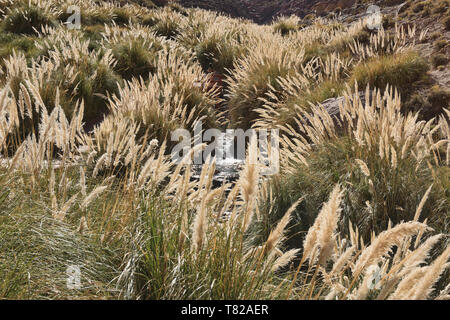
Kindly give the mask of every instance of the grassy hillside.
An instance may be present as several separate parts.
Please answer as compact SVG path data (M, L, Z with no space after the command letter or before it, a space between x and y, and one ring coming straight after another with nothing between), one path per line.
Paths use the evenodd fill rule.
M0 0L0 299L445 299L449 299L449 261L450 156L448 50L450 12L447 1L408 1L396 16L396 7L385 7L381 28L373 28L365 16L355 13L279 17L265 25L211 11L156 1L129 1L113 2L82 0ZM195 178L190 163L194 150L179 164L171 162L172 132L182 128L191 131L200 120L205 128L278 129L280 133L280 172L263 177L254 138L248 142L246 163L240 168L237 181L218 185L214 180L215 162L205 163ZM69 28L70 5L80 7L81 28ZM78 268L81 278L77 288L67 286L68 271ZM212 75L224 77L222 86L211 80ZM248 17L236 6L234 16ZM371 285L375 274L382 276L377 285Z

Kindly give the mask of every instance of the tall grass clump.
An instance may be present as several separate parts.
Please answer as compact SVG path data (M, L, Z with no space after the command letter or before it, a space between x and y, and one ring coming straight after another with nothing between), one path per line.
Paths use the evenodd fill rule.
M200 180L194 189L189 183L191 173L187 170L183 174L179 174L183 164L178 167L168 186L161 190L161 195L153 194L143 206L132 240L134 251L130 253L126 263L126 267L120 279L128 290L123 293L135 298L158 299L252 299L277 298L288 288L289 282L277 276L275 271L290 262L299 250L288 251L284 254L280 249L284 240L283 233L286 222L290 219L290 212L286 213L285 221L278 226L267 240L264 246L257 247L252 244L252 237L247 231L255 215L259 169L249 162L243 170L243 179L222 202L217 200L223 197L226 186L214 190L211 183L215 167L214 163L203 167ZM221 217L227 211L233 212L231 219L220 223Z
M228 73L233 69L233 65L235 61L245 55L248 50L248 42L249 40L248 33L244 25L238 21L216 14L218 13L199 11L192 11L187 20L185 26L177 38L177 42L188 49L195 51L197 59L202 66L205 72L212 68L215 71L221 73Z
M10 191L15 194L8 198L8 208L2 207L2 213L0 231L1 238L0 245L1 250L0 263L2 277L0 281L0 298L5 299L77 299L98 297L100 292L106 297L118 296L113 287L109 285L117 274L117 269L108 257L112 256L111 252L86 236L77 232L67 223L61 222L53 218L37 201L33 199L25 192L20 192L17 185L13 187L9 184ZM70 290L67 286L67 269L71 266L79 266L83 281L79 290ZM12 205L15 201L16 205Z
M85 122L91 127L100 121L108 110L106 106L107 98L108 94L113 94L118 92L118 83L120 79L113 69L115 62L111 51L104 52L100 49L91 53L89 49L89 41L84 41L79 39L70 42L70 46L62 45L59 49L58 46L47 42L46 46L53 46L49 53L51 58L50 63L60 68L64 68L72 71L73 77L67 78L69 83L62 87L72 94L72 101L79 101L83 100L85 104ZM70 115L74 105L75 104L71 103L71 109L67 110L67 114ZM57 41L63 41L61 37Z
M402 93L406 93L411 88L411 84L424 78L429 67L426 61L416 53L412 52L406 52L399 54L373 59L356 66L351 79L357 81L360 87L364 87L368 84L384 90L388 84L392 85L399 89Z
M294 74L286 79L277 79L278 87L270 90L266 97L260 99L263 103L262 107L255 110L259 115L259 119L255 122L254 126L261 128L267 128L276 127L280 125L295 127L297 125L295 121L295 114L300 110L310 110L311 106L325 101L329 99L339 97L345 88L344 82L348 74L351 64L350 60L343 58L338 54L329 54L323 59L317 57L306 64L301 71Z
M156 69L156 56L155 52L158 48L154 48L154 44L147 45L144 41L135 40L135 41L116 44L113 50L113 54L117 62L114 69L125 79L130 81L132 77L140 78L138 77L148 78L149 74L154 72Z
M149 139L156 139L161 143L170 138L170 133L179 128L192 128L195 121L204 121L204 128L213 127L217 124L218 114L214 107L220 100L217 95L217 89L196 85L196 83L207 83L207 77L202 71L200 66L192 61L188 65L184 59L175 54L169 54L165 51L160 53L158 69L156 73L152 75L147 83L142 80L134 79L124 84L123 88L119 89L119 94L109 99L110 110L116 119L127 118L136 121L140 128L138 136L143 137L147 132Z
M169 9L164 9L157 12L155 15L157 23L152 27L155 33L159 36L164 37L168 39L173 39L180 34L184 24L185 20L184 16L176 12Z
M269 46L263 39L247 56L237 61L234 68L234 73L227 78L227 82L229 87L227 96L230 116L233 124L242 128L249 128L258 117L256 110L263 105L262 99L271 91L275 91L280 88L279 79L286 78L290 75L294 74L297 70L301 70L304 51L300 48L287 45L281 47L273 46ZM284 43L275 34L272 39L265 39L273 43L279 42Z
M246 51L245 45L238 43L234 38L234 34L227 33L226 30L221 30L226 32L224 33L214 32L209 31L205 38L198 43L195 47L197 58L199 62L202 66L203 70L207 71L211 68L217 72L222 73L227 73L233 69L234 62L241 57Z
M280 17L275 21L273 23L273 28L275 32L279 32L283 36L287 35L292 32L296 32L299 28L300 23L301 19L298 17L294 15L295 16L287 17Z
M320 107L315 107L310 111L298 111L297 127L279 125L285 132L285 140L283 144L288 149L287 156L293 163L285 167L285 173L273 178L274 195L275 199L264 206L269 220L268 225L298 198L304 195L305 199L294 214L296 218L297 232L305 231L314 219L317 211L318 203L323 202L330 190L330 185L340 183L347 186L348 191L342 199L346 209L344 214L357 226L367 240L371 231L381 231L390 221L394 223L413 220L415 209L425 193L428 197L428 202L422 209L422 219L427 219L436 230L445 231L446 225L446 209L449 200L445 185L436 177L439 168L446 165L439 149L446 150L446 134L442 136L437 135L442 124L432 129L433 119L428 122L418 120L418 113L402 115L400 97L387 92L383 95L378 91L367 91L364 99L356 95L346 95L345 100L341 101L338 115L331 116L328 111Z
M47 26L51 26L55 25L54 18L51 13L47 11L43 8L33 5L26 5L10 10L7 14L2 23L2 27L4 31L20 34L34 34L40 31L42 27Z

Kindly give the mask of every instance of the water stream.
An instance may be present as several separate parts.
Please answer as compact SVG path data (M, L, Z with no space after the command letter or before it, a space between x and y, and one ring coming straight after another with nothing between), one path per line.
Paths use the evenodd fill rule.
M216 168L215 173L213 179L213 187L219 187L226 183L234 183L239 177L239 172L243 165L245 161L244 159L240 159L236 157L232 158L228 156L229 157L220 157L216 158ZM221 150L217 153L220 155L228 155L232 153L228 152L234 147L234 141L232 136L226 135L224 132L219 138L218 136L218 141L223 141L223 144L216 149ZM196 180L199 179L201 171L202 171L203 165L193 165L193 174L192 178Z

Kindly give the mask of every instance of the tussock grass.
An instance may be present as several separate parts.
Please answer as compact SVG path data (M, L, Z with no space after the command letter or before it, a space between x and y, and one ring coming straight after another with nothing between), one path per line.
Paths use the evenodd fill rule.
M42 27L55 25L54 19L50 11L45 8L33 5L25 5L14 9L8 12L2 23L2 27L4 31L20 34L35 34L40 31Z
M416 53L412 52L407 52L400 54L396 54L392 56L387 56L374 59L356 66L352 74L351 82L356 81L360 87L364 87L367 85L374 86L383 90L385 89L388 84L397 87L403 93L407 91L410 87L411 83L419 80L423 78L429 68L425 60Z
M152 43L148 45L143 41L135 40L131 42L124 42L116 44L113 50L113 54L117 62L115 66L116 71L126 80L131 80L132 77L139 78L139 77L148 78L151 73L155 72L156 68L156 51L162 47L158 48L158 44Z
M234 124L244 128L249 128L257 117L256 109L263 105L261 99L265 97L273 88L281 89L277 79L286 78L297 70L301 70L302 66L302 58L305 52L300 48L295 49L292 47L280 48L270 47L269 51L266 43L260 42L247 57L236 62L235 71L232 76L228 77L227 81L229 85L228 103L230 110L231 119Z
M273 23L273 27L275 32L280 32L283 36L287 35L292 32L296 32L299 28L300 23L301 19L296 16L293 16L289 17L280 17L275 21Z
M437 168L442 165L439 154L431 141L426 148L422 136L437 131L430 131L431 122L417 121L418 114L402 116L399 97L391 98L374 93L368 100L360 100L355 96L349 96L341 107L338 117L334 122L327 111L313 107L312 114L307 110L299 110L297 121L303 118L308 119L310 124L299 125L295 131L290 126L278 125L287 132L285 145L297 149L292 155L292 166L287 166L285 174L275 178L273 183L279 198L265 207L268 219L275 219L297 198L304 196L305 200L296 212L297 232L304 231L310 224L319 205L330 191L330 187L336 183L348 185L349 194L343 199L349 219L369 238L368 230L382 230L391 221L395 223L411 220L414 209L429 186L434 184L428 200L429 207L422 208L422 217L427 219L436 228L445 228L446 204L448 198L445 185L435 181ZM347 136L341 136L341 130L348 130ZM434 162L437 167L431 168L427 162ZM365 107L357 107L359 103L364 103Z

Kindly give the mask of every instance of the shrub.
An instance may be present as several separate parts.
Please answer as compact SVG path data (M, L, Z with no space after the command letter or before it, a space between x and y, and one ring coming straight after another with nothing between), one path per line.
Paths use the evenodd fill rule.
M445 17L442 21L444 26L447 31L449 31L450 29L450 16Z
M429 118L437 116L444 113L444 108L448 108L450 104L450 91L442 88L438 86L433 86L428 96L428 101L430 102L432 109L429 113Z
M443 0L445 1L438 1L436 5L433 7L432 12L432 13L437 14L441 14L447 11L448 8L450 4L449 1Z
M418 13L425 9L428 5L427 1L422 1L414 4L411 8L414 13Z
M53 18L47 13L43 10L35 6L30 5L25 6L14 9L8 13L3 22L3 28L5 31L20 34L34 34L37 32L34 30L40 31L43 26L51 26L55 24Z
M439 51L440 50L444 49L448 45L448 41L445 39L440 39L436 41L435 40L434 45L435 49Z
M274 31L280 33L284 36L290 34L288 33L294 32L299 30L299 24L301 20L296 16L293 16L289 17L281 17L276 20L273 24Z
M432 65L436 68L439 66L445 65L448 63L448 59L446 55L442 54L433 54L431 58Z
M357 65L354 70L351 79L351 83L357 82L360 87L364 87L368 84L378 88L383 89L389 84L394 86L401 90L402 94L406 92L411 88L411 83L422 79L425 75L429 68L427 62L415 52L408 52L404 53L400 53L389 56L384 56L372 59L367 62Z

